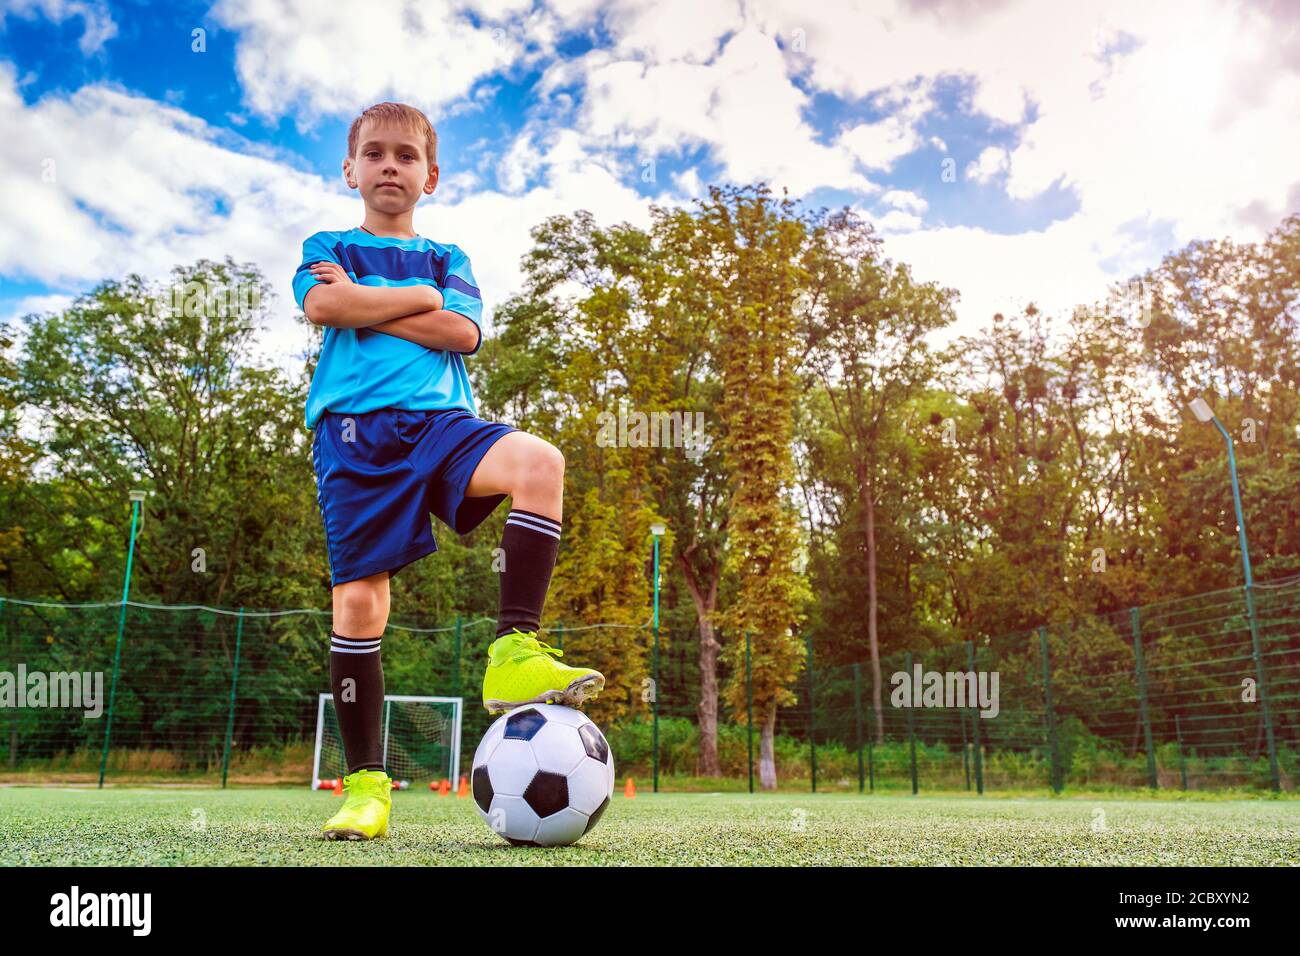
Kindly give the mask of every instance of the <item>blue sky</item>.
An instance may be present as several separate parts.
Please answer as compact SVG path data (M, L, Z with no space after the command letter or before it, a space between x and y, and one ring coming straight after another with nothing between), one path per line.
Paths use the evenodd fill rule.
M284 356L296 345L288 283L306 234L360 222L360 202L338 175L348 127L359 109L387 98L423 107L439 130L443 186L416 211L416 230L469 252L490 306L515 290L530 228L548 215L587 207L603 222L645 222L649 203L687 204L711 183L767 181L812 205L852 205L875 222L888 253L961 292L961 331L971 331L997 310L1032 300L1063 314L1193 238L1256 239L1300 203L1300 63L1297 21L1264 2L1041 4L1018 0L748 0L612 0L475 0L314 4L301 0L160 4L87 0L0 0L0 199L0 319L62 305L100 280L135 272L154 276L206 254L256 261L282 295L264 346Z

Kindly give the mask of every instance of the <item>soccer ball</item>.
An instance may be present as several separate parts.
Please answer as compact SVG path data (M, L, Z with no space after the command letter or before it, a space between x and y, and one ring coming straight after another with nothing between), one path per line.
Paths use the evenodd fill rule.
M492 830L514 845L553 846L573 844L595 825L610 802L615 780L613 753L599 728L579 710L551 704L528 704L516 708L498 718L487 731L474 754L472 774L472 796L481 816Z

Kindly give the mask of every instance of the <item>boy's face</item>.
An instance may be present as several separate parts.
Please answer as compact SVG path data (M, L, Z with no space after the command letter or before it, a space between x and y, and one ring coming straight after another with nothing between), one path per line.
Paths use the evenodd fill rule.
M412 208L423 194L433 194L438 181L438 166L430 163L421 137L394 124L386 123L378 124L366 119L359 130L357 154L345 159L343 165L345 179L350 187L359 189L367 206L391 214L401 213Z

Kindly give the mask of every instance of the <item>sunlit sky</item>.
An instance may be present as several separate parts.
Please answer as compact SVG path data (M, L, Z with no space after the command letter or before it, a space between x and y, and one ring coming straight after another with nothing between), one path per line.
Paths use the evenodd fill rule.
M363 208L339 172L352 117L371 103L393 98L424 108L439 131L442 184L415 212L417 233L461 246L471 257L488 310L518 289L529 229L549 215L587 208L603 223L648 223L648 205L687 205L712 183L765 181L814 206L852 205L877 225L889 255L960 291L961 332L1030 300L1062 315L1194 238L1257 239L1300 205L1300 3L1267 0L1049 3L1026 0L655 0L651 2L320 2L259 0L157 4L87 0L0 0L0 319L61 307L105 277L165 276L175 264L228 255L260 265L278 295L262 347L285 364L303 345L289 284L307 234L360 224Z

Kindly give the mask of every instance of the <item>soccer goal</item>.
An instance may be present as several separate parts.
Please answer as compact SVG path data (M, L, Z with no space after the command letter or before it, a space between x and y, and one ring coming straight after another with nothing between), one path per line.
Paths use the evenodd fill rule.
M463 698L385 695L382 722L384 764L390 778L410 781L412 785L428 781L448 779L454 787L459 775L461 729ZM314 790L319 780L345 776L347 771L343 745L332 694L319 694L313 772L311 785Z

